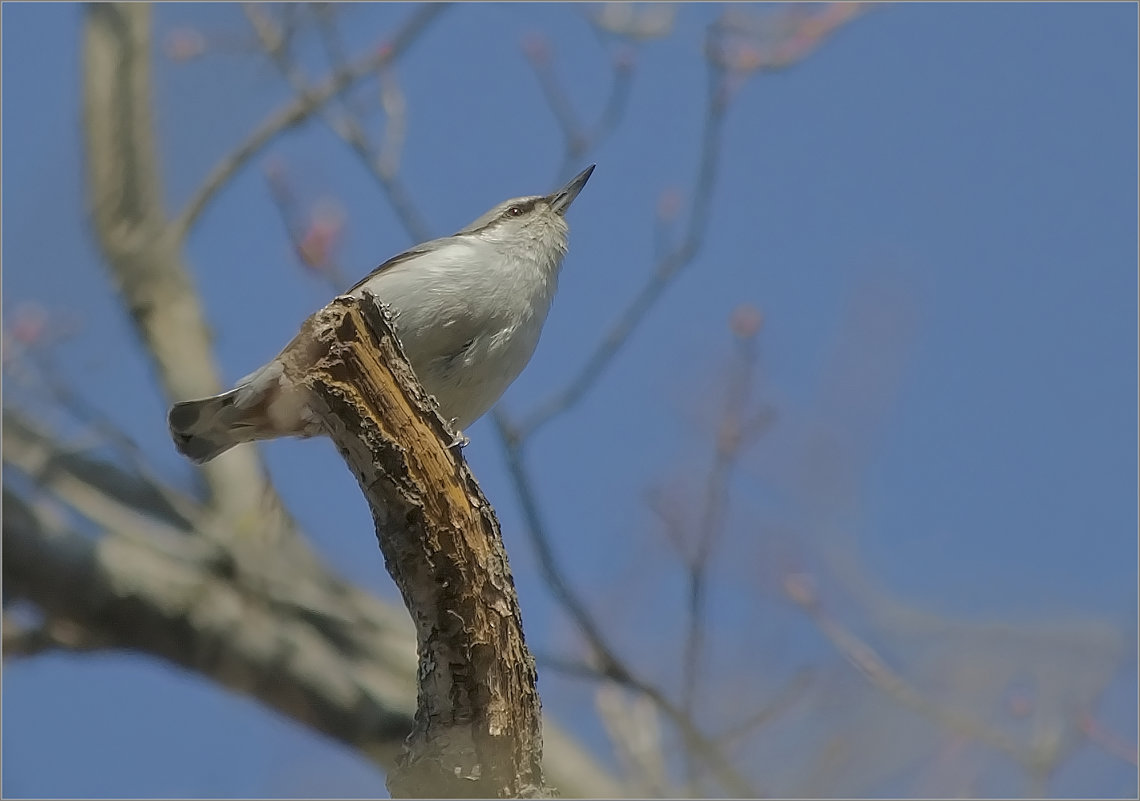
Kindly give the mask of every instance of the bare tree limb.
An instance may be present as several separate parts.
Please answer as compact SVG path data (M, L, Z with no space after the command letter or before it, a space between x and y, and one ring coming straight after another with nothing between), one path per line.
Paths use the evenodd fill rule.
M227 687L249 694L302 723L363 751L382 765L390 766L412 722L412 673L387 667L388 662L357 638L361 650L351 659L330 636L300 615L285 617L280 609L269 608L250 589L208 565L176 559L130 539L114 536L93 540L68 530L46 530L39 516L18 497L4 489L3 562L5 591L34 602L48 616L71 620L110 646L149 653L210 677Z
M404 612L398 614L373 597L346 584L315 582L285 573L275 585L203 548L156 549L152 543L111 533L96 540L49 525L16 494L4 491L3 561L5 594L32 602L53 621L66 621L66 631L55 624L46 629L11 629L5 619L5 650L9 656L30 656L49 650L123 649L158 657L252 696L277 711L358 750L384 770L393 770L407 733L415 726L415 675L414 634ZM545 722L545 774L570 797L620 797L625 791L571 737L550 721Z
M202 307L181 259L180 242L165 216L151 115L150 82L150 5L128 4L90 4L84 29L84 122L90 206L95 229L111 276L123 299L137 333L151 355L164 396L170 399L183 399L215 393L222 388ZM202 468L217 512L230 519L256 514L256 503L269 492L256 451L244 448Z
M705 652L705 609L710 561L722 536L729 506L729 488L736 464L749 438L745 436L745 416L749 414L756 359L755 335L759 329L758 324L736 340L738 363L732 372L716 439L713 462L706 479L695 548L686 556L687 588L687 615L682 657L681 709L691 719L697 714L700 670ZM695 789L697 762L690 757L687 761L687 771L690 778L690 791Z
M313 719L295 714L283 702L310 693L332 693L306 706L312 716L322 717L313 727L348 745L365 749L365 755L388 771L400 751L398 739L375 746L375 735L358 734L371 722L399 716L406 722L399 741L414 727L415 635L405 611L388 604L326 572L318 562L298 561L291 552L242 545L242 538L205 539L181 528L186 520L152 496L146 482L78 451L65 449L12 409L4 410L4 458L6 470L25 474L43 491L88 519L115 525L96 541L52 528L18 496L5 496L5 543L11 526L17 526L11 545L33 536L34 550L4 551L5 592L36 604L52 620L68 621L70 642L99 643L103 648L130 649L162 658L224 683L224 669L234 661L259 674L247 691L267 705L309 726ZM545 776L568 796L617 797L627 792L572 738L548 719L544 725ZM312 643L326 673L344 678L322 684L305 674L302 664L284 672L271 658L249 665L245 652L263 650L267 641L286 643L281 650L297 653ZM240 625L208 620L186 632L185 620L202 621L189 586L199 586L223 606L238 604L232 619L250 620ZM10 647L23 655L68 648L52 630L23 630ZM115 588L131 588L129 600L99 601ZM353 709L345 708L344 683L360 698ZM195 662L195 653L217 651L213 661ZM132 575L137 570L157 570L157 578ZM69 591L56 594L53 581L65 583ZM30 567L20 560L20 554L40 560ZM178 635L162 633L166 624L175 626ZM82 559L66 557L71 552L89 554Z
M199 504L184 500L181 494L168 488L153 469L130 432L104 413L68 380L46 348L30 355L29 363L34 363L52 398L62 409L83 425L90 427L96 436L111 446L131 467L145 486L144 493L135 496L135 503L143 510L147 508L180 515L183 522L190 522L200 511ZM104 463L83 480L98 485L124 478L124 472L112 463ZM21 433L39 437L44 435L18 420L13 422ZM128 483L137 488L141 482L132 479Z
M552 66L548 43L544 38L536 35L524 42L524 48L548 105L562 132L564 141L563 159L555 176L556 182L563 182L580 169L579 160L590 150L600 144L616 127L628 106L634 65L632 51L618 51L611 63L612 75L610 89L599 118L590 130L580 121Z
M818 628L845 659L872 684L888 696L959 735L975 740L1007 755L1026 769L1030 776L1047 775L1055 766L1067 747L1072 747L1072 743L1066 744L1061 737L1036 738L1035 742L1024 745L1016 737L987 724L978 717L924 695L901 674L895 670L868 644L824 611L805 576L793 575L786 580L787 595L808 614Z
M296 341L296 360L287 360L286 377L312 389L312 408L352 469L372 509L381 550L416 625L420 660L417 720L404 755L387 779L392 796L458 796L529 797L548 795L543 776L540 708L534 662L523 638L520 611L495 515L454 444L454 436L417 380L375 298L366 293L366 301L342 295L310 319Z
M88 493L101 495L138 514L145 515L172 527L187 527L200 518L201 513L197 503L174 495L164 488L157 487L150 476L132 474L111 463L70 452L37 426L26 415L6 406L3 411L4 463L12 462L23 472L33 477L38 484L65 483L72 482L76 488L85 487Z

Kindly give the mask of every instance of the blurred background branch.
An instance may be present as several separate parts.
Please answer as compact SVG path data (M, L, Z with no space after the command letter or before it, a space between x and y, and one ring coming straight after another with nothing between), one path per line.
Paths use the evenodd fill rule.
M337 579L305 545L265 478L256 451L242 448L204 468L212 492L205 502L151 481L141 460L126 471L99 464L25 420L5 402L4 584L6 597L30 603L44 616L41 626L14 627L4 646L23 656L65 646L72 650L109 647L149 653L206 675L356 749L389 769L412 725L415 702L415 639L405 613ZM151 7L142 4L92 5L87 12L85 85L92 210L107 263L169 399L198 396L220 389L205 319L180 253L185 234L212 196L276 134L303 121L349 85L401 53L443 6L425 6L382 52L339 71L321 87L271 119L221 163L178 220L164 217L153 137L149 72ZM618 794L620 787L551 721L547 721L547 770L550 780L574 796ZM64 518L55 526L8 488L10 472L22 473ZM58 392L55 397L74 413L83 409L80 397ZM130 439L105 428L102 433L119 444ZM83 536L73 525L100 532L95 541ZM292 652L306 656L300 661L283 658Z
M308 120L311 115L321 112L324 105L352 87L357 82L381 70L404 52L436 17L448 7L447 3L423 4L384 46L348 65L342 67L319 86L303 93L257 126L245 141L219 162L187 205L178 220L178 231L184 237L192 228L198 217L220 189L224 187L245 164L259 153L279 134Z

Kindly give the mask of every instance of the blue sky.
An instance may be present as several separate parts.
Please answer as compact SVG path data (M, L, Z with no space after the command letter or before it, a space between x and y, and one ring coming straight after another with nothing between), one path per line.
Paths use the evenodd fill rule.
M657 483L689 487L709 463L713 413L731 352L728 317L741 302L763 310L761 396L778 408L778 423L746 456L733 487L732 524L713 597L714 645L732 653L733 627L764 628L753 645L778 669L838 662L804 618L765 587L773 552L830 553L853 541L873 584L908 605L966 621L1103 621L1119 632L1125 655L1097 713L1126 739L1136 743L1137 441L1137 12L1135 4L935 4L883 6L852 23L794 69L748 81L730 107L705 248L674 283L586 400L537 435L529 459L560 558L635 663L667 682L675 654L680 577L641 498ZM135 656L49 657L4 666L4 794L14 796L367 794L384 792L381 777L354 756L196 678ZM103 271L84 213L79 83L80 7L6 3L3 9L4 315L31 301L82 327L57 355L94 401L131 431L166 477L189 483L193 472L169 446L161 398ZM436 235L455 230L504 197L550 191L563 150L559 131L518 44L530 32L544 32L572 102L586 119L597 118L608 84L607 57L576 9L566 5L474 4L448 9L397 68L410 110L402 175ZM683 5L671 36L639 46L631 100L622 125L583 162L599 166L571 213L571 248L553 310L533 362L503 399L507 411L523 414L565 382L651 272L654 212L663 191L692 189L706 84L700 34L718 7ZM330 291L292 259L262 171L269 156L285 164L304 200L333 195L348 212L339 265L354 278L411 243L378 187L328 129L315 123L282 137L215 200L190 241L187 254L208 310L225 376L233 381L272 356ZM167 206L178 209L211 166L289 94L265 60L230 51L177 65L157 53L155 83ZM354 580L393 599L358 490L330 443L287 441L262 448L280 490L322 553ZM579 641L542 586L491 423L473 425L467 457L501 518L532 646L546 653L575 653ZM1108 796L1135 794L1135 768L1084 748L1050 785L1056 793ZM587 686L543 673L544 707L604 753ZM247 30L237 6L168 4L155 10L156 42L183 25L214 35ZM410 9L390 6L347 10L344 38L354 52L377 43Z

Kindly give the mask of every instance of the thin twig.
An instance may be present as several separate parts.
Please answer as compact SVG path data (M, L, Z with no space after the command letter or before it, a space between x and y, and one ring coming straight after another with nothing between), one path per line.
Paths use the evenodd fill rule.
M406 138L407 124L407 104L405 96L392 70L384 68L378 75L380 86L381 105L385 113L385 123L382 143L376 156L377 169L386 176L396 176L401 154Z
M330 65L334 73L341 72L349 62L348 50L345 46L334 16L339 7L333 4L319 3L314 2L307 5L316 20L321 42ZM347 109L350 100L342 95L339 100Z
M723 754L715 742L702 733L692 720L676 705L656 687L627 672L616 674L608 672L603 668L550 655L537 656L537 662L546 668L555 670L568 676L590 680L607 679L642 694L651 700L680 732L687 746L705 761L716 778L727 790L740 797L757 798L762 796L737 770Z
M598 120L589 132L576 114L567 95L557 77L544 44L540 42L534 45L529 59L551 111L562 132L564 140L563 160L555 176L555 182L563 182L580 169L580 160L587 152L596 147L613 132L628 106L634 66L632 52L619 51L611 61L611 82L608 95Z
M804 696L814 677L810 668L803 668L798 670L776 694L774 698L767 703L758 711L750 715L743 721L716 737L717 743L723 747L728 747L735 741L744 737L768 723L791 707L794 703Z
M610 92L599 119L589 138L590 146L595 146L615 130L628 106L634 69L632 57L628 58L622 53L618 53L613 63L613 73Z
M433 238L430 227L417 209L406 186L395 171L389 171L380 154L375 151L363 129L356 120L346 115L339 118L334 125L334 130L357 154L384 190L394 211L405 229L414 242L422 242Z
M633 62L619 55L613 62L610 92L597 123L589 133L581 134L574 138L567 136L563 160L559 169L558 182L567 180L580 169L580 161L587 152L595 148L615 130L628 105L632 84Z
M589 641L598 664L597 671L625 684L630 684L629 672L608 645L593 617L570 587L554 554L538 504L529 471L524 464L524 456L513 433L506 427L503 417L497 415L493 418L504 446L508 470L516 487L532 543L538 558L540 572L555 598L569 614Z
M687 621L682 660L681 708L688 717L694 717L697 699L698 679L704 645L705 604L709 562L723 531L729 502L729 485L733 471L745 442L741 435L742 420L749 404L755 364L755 337L738 339L739 366L731 373L731 382L726 394L724 411L717 434L714 460L706 481L696 548L688 563L688 590ZM688 758L687 763L691 791L696 777L696 763Z
M1088 739L1108 754L1134 766L1138 765L1137 747L1119 735L1110 731L1092 715L1087 715L1081 721L1079 727Z
M337 263L328 252L320 252L306 242L307 228L297 213L297 202L283 176L271 171L267 176L267 180L272 198L281 218L290 244L299 262L316 273L337 293L344 291L350 283Z
M592 649L596 667L581 667L588 675L605 677L643 693L656 703L682 733L689 747L713 768L719 781L727 788L745 797L755 797L756 793L682 710L671 702L661 691L633 673L608 643L585 604L572 590L553 552L528 471L523 461L524 456L512 432L504 426L504 419L497 414L494 419L500 438L505 445L507 466L517 490L532 543L537 555L540 571L551 592L580 628Z
M678 729L682 733L688 749L694 752L708 764L716 780L731 792L745 798L759 798L762 794L750 784L730 762L719 747L702 734L693 721L656 688L646 684L636 684L636 688L643 692L653 701Z
M715 186L719 161L722 130L727 101L722 70L710 63L709 99L702 142L700 164L687 231L681 243L660 261L646 283L618 318L578 372L563 389L542 403L517 428L519 440L526 440L552 419L575 405L596 382L678 273L692 262L699 251L706 231L712 193Z
M201 522L202 510L194 503L186 499L182 494L168 488L146 458L134 438L66 381L48 350L44 349L32 354L32 360L36 365L45 387L57 404L80 423L90 426L128 462L143 482L169 505L171 509L191 523L197 524Z
M186 236L202 212L222 187L273 139L283 132L300 124L319 111L324 105L359 81L391 63L404 53L423 31L449 4L445 3L422 4L384 48L366 56L331 76L323 83L307 94L299 96L269 117L250 134L245 141L218 163L188 202L176 221L175 229L180 239Z
M770 71L775 68L767 63L748 64L745 72L728 73L729 67L739 67L724 58L722 37L729 31L729 14L724 14L709 26L705 49L709 71L709 95L698 176L695 184L688 228L680 244L660 259L648 281L619 317L579 371L562 390L550 397L516 428L520 439L526 440L550 420L574 406L592 387L663 293L672 279L694 259L699 252L706 230L720 154L720 134L733 83L748 72ZM823 40L861 13L864 7L847 8L841 4L836 4L821 14L822 24L814 25L809 36L801 28L778 56L779 68L785 68L803 59Z
M791 596L804 609L820 630L845 659L873 685L892 698L960 735L977 741L1008 755L1032 773L1054 766L1060 750L1051 750L1047 755L1034 748L1023 748L1012 736L993 728L976 718L926 697L889 666L873 648L826 613L812 597Z
M386 146L379 150L374 146L356 114L345 105L341 113L335 115L326 109L320 114L332 130L356 153L387 195L397 216L414 241L424 241L431 238L429 227L417 210L408 190L399 177L393 144L393 136L401 140L405 122L401 117L404 111L403 104L393 101L393 92L400 94L387 64L379 66L376 71L381 77L383 103L388 116ZM247 4L246 9L260 41L267 54L298 95L303 98L314 92L283 46L284 39L275 29L271 20L255 6ZM340 63L333 63L333 76L347 73L352 68ZM338 51L334 48L329 51L330 58L338 58Z
M544 54L531 60L542 91L553 114L561 129L566 142L567 152L576 152L582 148L586 138L582 130L576 113L570 103L568 96L562 88L550 63L548 55Z

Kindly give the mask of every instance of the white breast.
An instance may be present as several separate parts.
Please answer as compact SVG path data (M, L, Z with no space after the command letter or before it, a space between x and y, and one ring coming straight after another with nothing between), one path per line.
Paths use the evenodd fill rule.
M503 259L502 251L467 237L455 237L424 254L401 262L369 279L355 293L358 297L367 288L395 310L395 328L413 368L427 391L437 397L443 415L463 430L489 410L526 366L535 349L554 294L558 265L541 264L520 253Z

